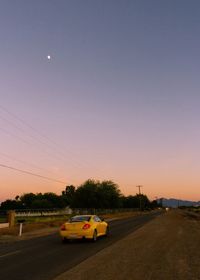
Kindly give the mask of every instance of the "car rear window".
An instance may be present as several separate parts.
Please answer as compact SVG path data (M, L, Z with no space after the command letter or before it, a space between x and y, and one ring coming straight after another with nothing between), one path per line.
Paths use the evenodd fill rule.
M75 216L71 218L70 221L71 222L76 222L89 221L91 217L89 216Z

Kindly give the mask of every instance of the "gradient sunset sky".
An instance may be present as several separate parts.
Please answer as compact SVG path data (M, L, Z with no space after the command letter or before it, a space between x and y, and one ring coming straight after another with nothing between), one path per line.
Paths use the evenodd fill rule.
M124 195L135 194L138 190L135 185L143 185L142 191L151 199L159 197L200 200L200 25L200 0L78 0L0 0L0 164L9 166L63 181L59 183L28 175L0 166L0 201L28 192L45 192L49 191L59 193L69 184L79 185L87 179L112 180L119 185ZM49 54L51 59L46 59Z

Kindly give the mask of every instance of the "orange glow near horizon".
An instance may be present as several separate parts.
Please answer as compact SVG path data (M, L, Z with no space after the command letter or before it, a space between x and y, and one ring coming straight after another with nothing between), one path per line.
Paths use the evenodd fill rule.
M157 176L155 180L153 177L148 177L142 178L142 173L138 176L134 176L136 180L133 180L131 175L125 176L125 180L119 176L116 176L116 180L109 177L101 179L102 178L85 177L84 174L80 175L80 179L72 180L68 181L67 185L72 184L77 187L78 186L88 179L107 180L113 180L119 187L122 194L127 195L134 195L138 192L137 185L142 185L141 192L147 195L150 200L154 200L155 197L173 198L185 200L199 201L198 192L198 184L195 184L195 177L193 180L185 178L184 182L183 182L177 178L173 177L173 185L166 177L163 183L163 175ZM31 192L35 193L42 192L53 192L59 194L65 189L65 185L59 184L55 182L51 182L44 179L36 178L28 175L22 174L8 170L1 170L1 185L2 187L0 200L1 202L7 199L14 199L17 195L21 195L25 193ZM192 185L192 190L193 191L187 186Z

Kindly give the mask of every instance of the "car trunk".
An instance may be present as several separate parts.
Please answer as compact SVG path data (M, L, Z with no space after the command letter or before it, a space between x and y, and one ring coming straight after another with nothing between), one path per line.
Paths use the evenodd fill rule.
M82 229L84 225L85 224L89 222L83 221L81 222L75 222L69 223L65 223L65 229L71 231L77 231Z

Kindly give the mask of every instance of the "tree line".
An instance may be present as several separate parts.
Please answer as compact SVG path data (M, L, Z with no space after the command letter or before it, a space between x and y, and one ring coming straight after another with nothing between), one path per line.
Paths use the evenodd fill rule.
M102 182L90 179L85 182L81 185L76 188L76 187L72 185L66 186L60 195L51 192L43 193L26 193L20 196L16 196L13 200L9 199L2 202L0 206L0 210L6 210L29 209L42 209L63 208L67 207L74 208L91 208L102 209L125 208L133 208L150 209L155 208L159 206L155 200L151 202L146 195L140 194L125 196L122 194L117 184L111 181L102 181Z

